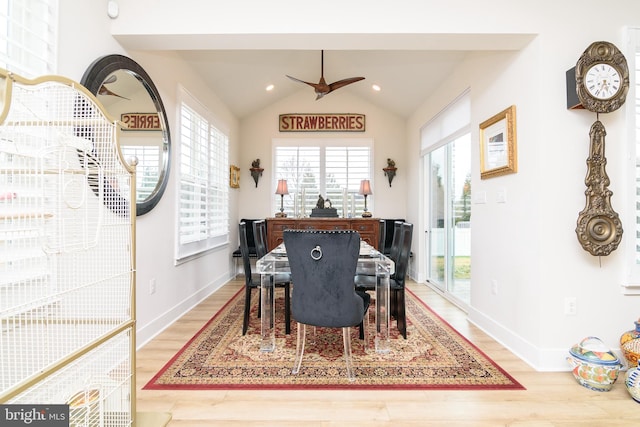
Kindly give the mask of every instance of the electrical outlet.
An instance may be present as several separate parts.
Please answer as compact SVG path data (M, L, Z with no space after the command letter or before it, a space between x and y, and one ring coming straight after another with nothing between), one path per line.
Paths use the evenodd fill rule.
M154 278L149 280L149 292L150 294L154 294L156 291L156 279Z
M577 301L576 297L566 297L564 301L564 314L567 315L576 315L577 311Z
M493 295L497 295L498 293L498 284L497 280L493 279L491 282L491 292Z

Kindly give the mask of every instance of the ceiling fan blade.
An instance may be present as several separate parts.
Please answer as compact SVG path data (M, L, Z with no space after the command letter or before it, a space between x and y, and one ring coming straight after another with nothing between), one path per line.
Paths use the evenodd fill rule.
M330 91L336 90L349 84L366 79L363 77L351 77L353 78L348 78L337 81L329 85Z
M117 94L108 89L105 85L103 85L99 88L98 93L99 95L112 96L118 97L126 100L130 100L130 99L123 96Z
M301 83L306 84L315 88L316 86L316 84L314 83L307 82L296 78L288 75L285 76L292 80Z

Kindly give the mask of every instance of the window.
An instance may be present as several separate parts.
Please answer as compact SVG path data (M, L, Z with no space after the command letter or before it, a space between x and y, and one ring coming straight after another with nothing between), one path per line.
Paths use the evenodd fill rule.
M319 195L331 201L333 207L337 209L339 216L346 217L360 216L364 208L364 197L358 194L361 180L372 178L373 142L369 139L341 139L307 139L274 140L274 151L275 179L287 179L289 197L285 196L283 200L284 211L289 216L308 216L316 205ZM274 194L274 209L280 210L281 197ZM367 201L368 210L373 210L370 197Z
M628 238L626 249L629 253L628 264L627 282L624 287L624 294L640 294L640 28L633 28L628 31L629 38L628 54L625 55L629 66L630 82L630 88L625 105L629 105L627 119L631 125L627 127L629 131L629 145L630 153L635 153L635 156L631 156L629 167L629 182L636 183L630 187L634 193L629 195L629 218L636 218L631 230L624 229L633 238Z
M470 120L470 97L467 91L422 129L422 151L426 182L425 189L425 224L427 224L427 280L442 291L449 297L465 306L470 305L471 267L470 243L471 239L471 147Z
M125 159L137 158L138 162L136 168L136 199L137 203L143 203L154 191L160 178L161 150L159 146L155 146L133 145L129 146L125 145L120 145L121 150Z
M0 43L0 66L19 75L31 78L46 74L55 74L56 68L57 12L58 0L0 0Z
M177 237L178 245L176 258L180 260L226 243L229 239L229 184L228 137L225 132L213 124L208 111L185 91L181 90L180 116L179 175L179 184Z

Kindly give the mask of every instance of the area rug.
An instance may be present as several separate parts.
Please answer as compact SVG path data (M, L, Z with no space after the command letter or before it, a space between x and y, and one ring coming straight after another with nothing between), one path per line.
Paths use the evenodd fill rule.
M342 333L340 329L307 328L307 340L301 371L296 375L291 374L296 348L296 322L292 321L291 335L285 335L281 295L276 298L276 350L271 353L260 352L260 320L257 316L257 292L254 293L249 330L245 336L241 336L245 290L240 290L143 388L150 390L245 389L389 389L404 390L444 389L465 390L512 390L525 389L516 380L429 308L410 291L406 290L407 340L399 334L394 322L391 329L391 351L384 355L371 350L365 352L363 341L358 338L358 328L352 328L352 349L356 378L355 382L348 382L344 363ZM373 330L373 314L370 323Z

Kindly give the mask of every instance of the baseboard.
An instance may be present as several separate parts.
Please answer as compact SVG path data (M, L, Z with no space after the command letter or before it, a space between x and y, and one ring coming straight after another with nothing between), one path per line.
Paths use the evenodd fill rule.
M468 314L468 320L537 371L546 371L550 372L563 371L569 371L570 367L566 360L569 348L557 349L558 348L545 349L541 349L516 334L512 331L476 310L470 306Z
M167 328L177 320L231 280L231 277L224 280L216 281L209 284L190 295L148 323L136 329L136 350L138 350Z

